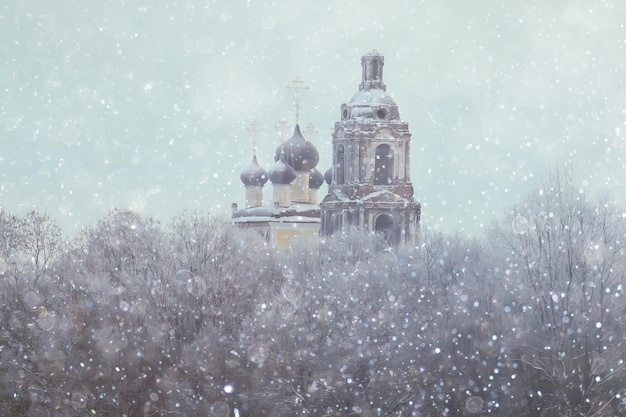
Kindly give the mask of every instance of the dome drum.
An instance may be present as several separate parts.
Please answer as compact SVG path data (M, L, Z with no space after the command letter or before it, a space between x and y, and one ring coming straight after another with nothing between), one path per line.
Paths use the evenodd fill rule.
M349 103L341 105L341 121L345 122L351 119L361 118L379 120L399 120L400 118L398 107L392 99L388 96L382 97L375 97L375 99L368 95L367 100L353 100Z
M348 120L351 116L350 107L346 104L342 104L341 107L341 120Z
M399 113L398 108L394 106L390 107L385 105L386 106L378 106L373 108L373 114L375 119L392 120L399 120Z

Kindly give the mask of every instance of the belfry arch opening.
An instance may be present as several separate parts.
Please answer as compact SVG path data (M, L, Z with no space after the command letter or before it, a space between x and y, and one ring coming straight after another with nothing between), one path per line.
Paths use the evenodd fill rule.
M389 145L385 144L377 146L375 153L375 161L374 184L377 185L386 185L391 183L393 178L393 166L394 160L393 151Z
M380 214L375 218L374 225L374 230L376 234L381 236L385 241L391 242L395 241L394 230L394 221L391 215L387 214Z

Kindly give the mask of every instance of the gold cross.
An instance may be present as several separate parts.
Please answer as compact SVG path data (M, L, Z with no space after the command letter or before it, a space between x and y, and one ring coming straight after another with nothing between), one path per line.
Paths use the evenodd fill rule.
M295 76L297 77L292 81L292 85L287 87L288 90L292 91L295 99L296 117L296 125L299 121L300 98L308 88L300 78L299 76Z
M310 123L306 126L305 131L307 138L312 139L313 139L317 136L318 130L311 124L313 123Z
M246 130L249 132L252 138L253 142L253 154L256 155L256 141L258 136L262 131L262 130L256 120L254 120Z

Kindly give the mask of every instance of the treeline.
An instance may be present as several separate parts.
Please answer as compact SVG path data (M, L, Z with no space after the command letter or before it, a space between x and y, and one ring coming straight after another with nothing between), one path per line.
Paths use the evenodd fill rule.
M36 210L22 217L0 212L0 415L13 416L452 416L626 416L626 357L624 283L626 268L626 211L605 200L591 200L556 175L492 227L486 239L471 239L422 229L420 240L391 248L378 238L353 231L284 253L275 253L260 236L204 214L186 213L164 225L130 212L116 210L71 242L64 242L54 221Z

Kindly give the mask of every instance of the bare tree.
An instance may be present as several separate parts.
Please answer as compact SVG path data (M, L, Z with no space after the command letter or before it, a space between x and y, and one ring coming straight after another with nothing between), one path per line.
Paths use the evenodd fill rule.
M21 233L54 237L45 227L32 232L38 213L24 219L0 215L0 225L6 232L2 256L16 260L26 255L34 262L14 262L15 276L25 283L18 289L12 275L0 275L0 415L175 415L204 416L209 412L226 417L236 408L241 415L399 416L468 415L605 417L625 415L622 397L626 379L623 354L624 325L620 319L626 310L621 300L626 269L625 226L623 211L608 199L589 201L563 177L556 176L518 205L492 232L487 241L447 235L423 228L420 242L388 247L383 240L354 231L277 254L261 236L201 213L182 214L165 227L131 212L114 210L71 243L48 249L46 237L40 246L20 242Z
M34 286L42 275L49 266L51 262L59 253L62 247L61 230L54 220L48 215L32 209L26 216L23 223L23 232L22 236L24 251L32 260L34 267Z
M206 238L208 262L193 275L181 266L178 248L180 235L164 233L157 223L131 212L114 210L92 229L87 230L51 265L36 292L10 293L16 298L11 308L2 310L0 340L2 359L10 368L0 367L0 414L18 415L55 413L64 415L91 414L142 416L147 415L206 415L207 409L234 406L237 402L227 386L237 387L237 393L246 391L250 378L242 359L232 353L239 350L240 324L253 310L259 299L268 299L270 293L276 293L274 261L260 237L213 219L204 221L201 216L183 219ZM6 283L0 279L1 291ZM190 261L197 262L190 253Z
M16 215L8 213L4 210L0 209L0 256L3 261L8 264L18 251L24 247L24 220Z
M415 302L415 283L408 284L405 276L399 274L398 257L387 249L379 247L377 238L354 231L357 235L340 237L340 242L324 242L316 249L286 254L283 259L283 284L280 292L270 299L256 305L256 314L250 316L244 326L242 343L257 383L251 397L261 410L274 415L411 415L426 404L421 392L430 382L430 376L439 357L436 343L430 333L421 330L428 326L429 315L412 307Z
M508 219L494 229L493 241L506 251L504 262L506 284L516 292L520 312L516 335L511 333L509 343L516 345L518 358L523 367L522 378L530 389L527 400L530 415L542 415L538 409L565 416L595 416L614 415L620 407L620 389L626 381L626 374L621 356L622 349L619 335L624 335L624 326L616 313L623 309L619 303L624 275L623 261L625 253L626 220L609 200L589 202L571 183L567 176L556 173L538 190L514 209Z
M0 210L0 276L5 277L13 277L14 287L6 289L0 297L4 303L12 304L14 299L14 293L20 291L20 287L19 283L22 276L25 261L22 255L25 244L24 231L25 227L24 220L16 215L7 213L5 210Z
M79 244L84 254L83 266L91 271L104 271L112 280L122 284L133 282L143 282L155 279L161 274L158 268L160 264L159 259L163 249L162 234L159 223L150 218L144 219L138 214L131 211L114 209L98 222L95 228L83 231Z
M515 376L517 366L505 341L505 337L515 325L510 306L514 304L513 297L502 284L500 269L494 266L495 256L482 240L454 235L447 235L423 227L421 241L418 247L401 246L397 252L400 263L399 274L405 278L404 291L410 291L414 298L411 307L429 318L426 325L420 331L430 333L439 355L435 368L429 371L429 384L422 389L423 394L421 411L426 415L446 414L452 416L465 416L469 414L490 413L501 415L516 415L521 408L520 401L525 391Z

